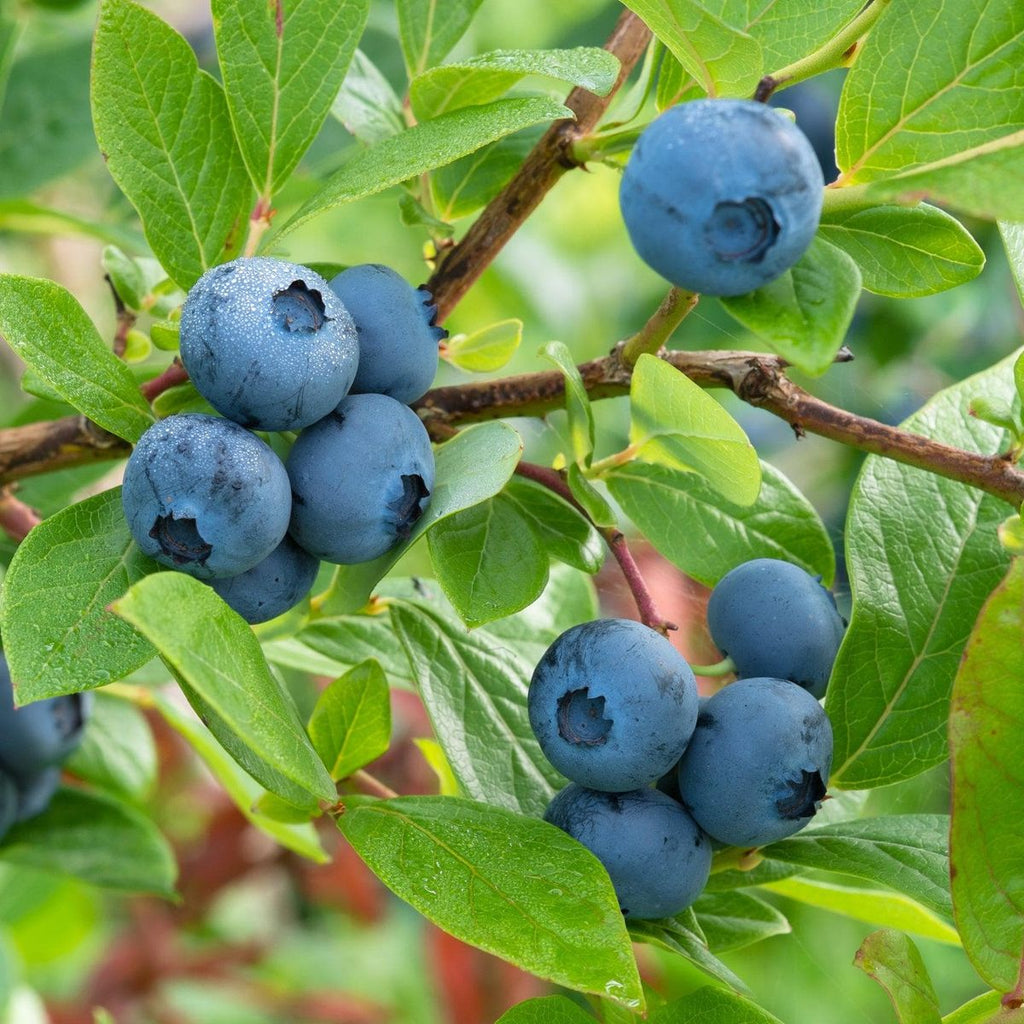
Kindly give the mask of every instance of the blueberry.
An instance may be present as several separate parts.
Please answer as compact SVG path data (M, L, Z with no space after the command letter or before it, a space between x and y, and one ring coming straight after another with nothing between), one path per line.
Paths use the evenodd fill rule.
M267 621L280 615L294 606L308 593L317 575L320 562L286 535L280 545L266 558L251 569L239 575L210 581L210 585L229 606L251 624Z
M589 788L617 793L640 788L656 780L676 762L691 736L697 716L698 699L695 678L686 661L663 635L640 623L622 619L600 619L579 624L562 633L544 653L533 674L528 693L529 720L542 749L553 765L568 778Z
M389 267L377 264L365 264L346 269L331 280L330 285L348 309L355 323L359 341L359 364L351 393L383 393L405 404L415 403L429 388L438 369L438 342L447 336L447 332L436 325L436 311L430 292L422 288L415 289Z
M48 698L15 708L12 683L6 659L0 654L0 768L13 778L19 789L28 787L42 773L61 764L79 744L85 724L91 711L93 696L90 692L71 694Z
M332 414L302 432L290 451L286 465L294 497L290 533L299 545L319 559L346 565L375 559L405 539L428 504L434 484L434 458L426 428L411 408L385 395L369 394L347 396Z
M701 710L694 734L680 763L678 783L681 801L708 836L727 844L744 847L760 846L790 836L810 822L824 796L832 758L833 742L831 725L820 704L808 692L782 679L752 678L733 682L715 694Z
M709 840L680 804L655 789L642 789L621 793L608 793L591 790L574 783L557 793L544 814L545 819L583 844L600 860L610 877L623 914L631 918L660 918L674 916L690 905L703 890L709 875L712 853Z
M277 259L248 256L209 269L191 289L183 307L180 324L181 359L196 389L222 414L248 428L279 431L301 429L328 414L347 393L355 375L358 359L356 328L344 305L321 276L305 267Z
M707 610L708 627L715 644L732 659L740 677L768 676L794 681L820 699L824 694L845 628L832 594L803 569L782 560L762 558L743 563L724 576L712 591Z
M639 256L662 276L681 288L710 295L733 296L755 290L781 275L801 257L816 233L822 205L824 180L815 152L802 132L789 119L760 103L742 100L704 99L681 104L660 115L642 133L630 157L621 182L620 205L629 236Z
M151 426L141 437L126 466L121 498L130 531L142 551L162 564L204 579L238 575L254 567L275 549L287 531L291 508L290 490L286 469L272 449L259 438L230 420L201 414L177 414Z

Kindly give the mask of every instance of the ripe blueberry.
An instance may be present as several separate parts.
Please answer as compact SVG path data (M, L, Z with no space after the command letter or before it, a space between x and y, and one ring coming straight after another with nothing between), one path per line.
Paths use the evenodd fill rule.
M544 814L546 820L582 843L600 860L610 877L623 914L631 918L661 918L676 915L695 901L708 880L712 854L710 842L684 808L676 801L652 788L620 793L597 792L574 783L557 793Z
M621 183L620 208L633 245L642 259L673 284L692 291L721 296L741 295L769 283L797 262L815 236L822 206L824 181L819 163L808 140L792 122L763 104L744 100L703 99L684 103L665 111L643 131L629 159Z
M708 627L715 644L734 661L739 677L769 676L795 682L818 698L824 695L845 627L831 594L819 581L800 568L782 560L762 558L743 563L724 576L712 591L707 610Z
M553 765L568 778L590 789L618 792L641 788L657 779L677 761L692 733L697 716L697 690L694 676L685 660L663 635L640 623L622 619L600 619L574 626L560 635L544 653L533 674L528 693L529 720L542 749Z
M331 280L330 286L345 304L355 323L359 342L359 365L350 393L381 393L407 404L417 401L429 388L438 369L438 342L447 336L447 332L436 325L436 311L430 292L422 288L416 290L391 268L377 264L364 264L346 269Z
M267 257L247 257L222 264L207 271L191 289L183 307L180 325L181 359L195 387L221 414L249 428L280 431L301 429L328 414L347 393L355 375L358 359L358 343L354 324L345 307L322 277L306 267Z
M833 751L832 727L822 707L808 692L782 679L752 678L732 682L710 698L700 712L692 738L680 762L678 782L681 802L710 837L732 846L752 847L774 842L798 831L811 820L825 794Z
M79 744L86 721L91 711L93 695L89 692L71 694L48 698L15 708L12 683L6 659L0 654L0 769L12 777L19 789L27 788L44 772L61 764Z
M221 598L250 624L260 623L277 617L297 604L311 588L319 568L319 561L294 542L287 534L284 539L270 555L251 569L239 575L210 581L210 585Z
M161 563L203 579L238 575L254 567L275 549L287 531L291 507L289 483L283 464L265 442L230 420L201 414L177 414L151 426L142 436L127 463L121 499L129 528L141 551Z
M406 538L427 505L434 485L434 458L426 428L411 408L383 394L348 395L331 414L301 433L287 458L287 471L292 483L293 505L290 533L299 545L319 559L342 564L365 562L380 556Z

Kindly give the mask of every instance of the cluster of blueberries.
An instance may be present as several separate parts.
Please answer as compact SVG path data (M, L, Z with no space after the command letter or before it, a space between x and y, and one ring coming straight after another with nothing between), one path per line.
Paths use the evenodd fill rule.
M444 336L428 291L414 288L391 269L374 263L350 267L328 281L309 268L273 258L245 257L209 269L188 292L180 320L180 358L193 384L220 416L192 413L173 414L145 431L125 467L122 501L130 531L142 551L164 565L204 580L249 623L267 621L294 606L312 586L321 560L350 565L379 557L406 537L428 504L434 484L434 457L425 426L409 405L428 391L437 370L439 342ZM300 432L284 462L255 431Z
M640 622L603 618L570 628L552 643L534 670L528 693L529 720L546 757L571 783L550 802L544 818L589 848L607 869L624 915L636 918L669 918L689 906L703 890L710 871L713 845L754 848L790 836L810 822L825 796L833 749L831 725L817 698L822 697L846 626L830 592L804 570L785 561L763 558L743 563L724 576L711 593L707 623L714 643L732 660L738 679L708 698L699 698L693 670L665 637Z
M48 806L59 785L62 765L79 744L91 709L93 696L90 692L58 696L15 708L12 682L5 656L0 651L0 840L15 823L40 815Z
M748 100L706 99L682 103L664 112L643 131L630 156L620 186L620 208L636 253L652 268L679 288L715 296L736 296L764 286L796 263L814 239L822 211L824 178L811 142L789 118L764 104Z

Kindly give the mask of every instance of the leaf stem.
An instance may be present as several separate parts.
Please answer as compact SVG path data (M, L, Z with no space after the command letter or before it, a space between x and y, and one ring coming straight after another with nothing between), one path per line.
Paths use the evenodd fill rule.
M763 77L756 88L753 98L764 103L779 89L791 86L823 72L847 65L852 58L858 43L871 29L890 4L891 0L872 0L870 4L865 8L831 39L814 52L797 61Z
M655 312L635 335L626 340L621 350L621 357L626 366L633 367L641 355L646 353L655 354L662 348L682 321L695 307L700 299L697 293L674 287L672 287Z
M345 781L360 792L383 799L391 799L399 796L399 794L365 770L360 769L348 776Z

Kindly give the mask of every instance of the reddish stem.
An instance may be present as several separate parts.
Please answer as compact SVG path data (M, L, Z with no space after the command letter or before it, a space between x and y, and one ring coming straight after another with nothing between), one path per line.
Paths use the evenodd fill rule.
M188 375L179 360L176 358L161 374L140 386L140 391L145 398L151 402L158 396L172 387L188 382Z
M629 547L625 535L615 527L599 527L593 523L587 513L577 501L562 474L555 470L522 460L516 467L516 473L541 485L557 494L576 508L600 533L618 564L636 605L642 623L663 634L678 629L677 625L665 619L660 615L647 585Z
M15 497L11 487L0 487L0 528L15 541L20 543L36 525L42 521L37 511Z

